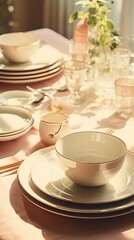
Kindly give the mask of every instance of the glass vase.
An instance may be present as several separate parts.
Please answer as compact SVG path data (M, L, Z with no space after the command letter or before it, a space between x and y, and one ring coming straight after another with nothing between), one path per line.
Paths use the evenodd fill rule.
M109 92L113 92L114 84L114 75L113 60L112 53L110 48L105 48L103 49L102 49L98 55L98 56L95 57L94 61L94 65L92 66L93 74L93 80L94 86L96 90L104 92L104 91Z

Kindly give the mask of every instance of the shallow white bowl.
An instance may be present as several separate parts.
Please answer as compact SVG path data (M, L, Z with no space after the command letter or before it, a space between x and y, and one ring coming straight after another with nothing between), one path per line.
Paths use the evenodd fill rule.
M57 154L59 160L64 171L66 176L74 182L80 185L87 186L98 186L106 184L111 178L117 174L122 167L125 158L126 152L126 146L124 142L120 139L112 135L100 132L90 131L86 131L82 132L78 132L69 134L63 137L56 142L55 147Z
M1 102L6 105L24 106L23 107L27 104L30 103L33 98L33 93L29 91L23 90L8 90L10 91L6 91L0 94L0 102Z
M2 34L0 37L0 46L3 56L7 59L12 62L19 63L25 62L29 61L31 57L35 54L39 47L40 43L40 37L32 33L24 32L13 32L15 33L10 33Z

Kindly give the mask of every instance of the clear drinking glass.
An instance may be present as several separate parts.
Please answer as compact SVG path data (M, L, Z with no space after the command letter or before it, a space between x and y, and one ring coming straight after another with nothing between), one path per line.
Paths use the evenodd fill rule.
M120 78L115 80L115 103L117 112L121 117L126 118L130 117L132 115L134 108L134 77L127 77L125 78Z
M85 102L85 98L82 93L81 95L81 90L82 86L87 83L89 79L90 67L86 62L78 61L68 60L70 61L65 61L63 65L65 79L67 84L67 86L70 92L70 96L69 97L72 102L73 105L79 105Z

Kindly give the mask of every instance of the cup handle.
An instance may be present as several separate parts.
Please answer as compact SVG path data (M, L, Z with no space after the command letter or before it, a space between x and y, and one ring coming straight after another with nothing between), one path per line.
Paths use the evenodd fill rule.
M59 127L59 128L54 134L50 133L48 136L50 137L48 138L54 138L56 134L57 135L61 129L63 125L62 123Z

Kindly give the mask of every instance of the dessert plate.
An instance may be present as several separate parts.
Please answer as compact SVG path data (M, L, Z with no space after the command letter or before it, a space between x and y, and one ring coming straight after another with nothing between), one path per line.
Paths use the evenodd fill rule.
M119 215L120 210L121 211L128 212L129 210L130 209L134 207L134 197L127 198L120 201L110 202L112 203L98 204L83 204L75 203L67 201L63 201L56 198L52 197L47 194L44 193L37 188L32 181L31 176L31 171L36 160L41 161L41 159L45 158L46 154L50 154L51 156L51 151L54 151L54 147L47 147L49 148L41 149L32 154L23 161L18 170L18 180L21 186L21 189L25 191L32 200L36 202L36 201L44 207L44 209L46 205L49 208L47 209L51 208L55 211L64 211L68 214L69 212L73 213L73 217L75 215L81 214L84 217L85 214L91 214L94 218L96 214L100 215L96 217L104 217L104 215L112 215L108 213L117 211ZM130 158L132 161L131 157L130 155ZM51 175L53 174L52 172Z
M35 161L31 171L31 177L33 182L36 186L38 188L43 192L53 197L57 198L61 200L73 202L90 204L93 203L106 203L116 201L132 196L134 193L134 166L127 157L125 160L125 164L119 173L114 177L113 177L109 183L103 186L93 188L91 187L82 187L78 185L73 183L70 179L66 177L64 172L58 161L57 156L55 150L51 150L48 154L44 154L40 161Z
M30 112L26 109L20 107L14 106L2 105L4 106L0 106L0 141L6 141L15 139L23 135L29 130L30 130L33 125L34 120Z

